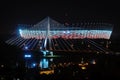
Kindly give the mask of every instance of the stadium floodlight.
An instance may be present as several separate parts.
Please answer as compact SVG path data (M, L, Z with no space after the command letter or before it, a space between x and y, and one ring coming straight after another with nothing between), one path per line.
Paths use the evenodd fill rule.
M19 29L19 33L20 32L23 30Z
M20 28L19 31L20 36L22 36L22 30Z

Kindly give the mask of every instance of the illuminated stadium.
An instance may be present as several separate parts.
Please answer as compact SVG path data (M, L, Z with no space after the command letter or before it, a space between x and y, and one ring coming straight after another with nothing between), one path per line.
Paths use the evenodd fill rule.
M79 26L65 26L65 25L58 22L54 20L49 17L46 17L46 18L36 24L31 26L32 27L27 27L27 28L20 26L19 32L19 36L17 35L13 37L6 41L7 44L16 46L23 50L32 50L49 51L70 51L87 52L104 52L109 51L108 49L103 46L102 47L97 43L93 40L100 39L109 40L111 36L112 32L113 25L112 24L104 23L83 23L81 22Z

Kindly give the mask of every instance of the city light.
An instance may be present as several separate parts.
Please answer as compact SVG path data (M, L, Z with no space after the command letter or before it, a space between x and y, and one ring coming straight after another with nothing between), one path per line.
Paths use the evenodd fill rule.
M25 54L24 57L27 58L31 58L31 55L29 54Z
M48 68L49 67L49 63L48 59L45 59L45 58L41 60L40 62L40 66L43 70L43 68Z
M29 47L25 46L25 50L28 50L28 48Z
M32 66L35 67L36 65L36 63L33 63Z
M91 61L92 64L96 64L96 61L94 60Z
M22 30L20 28L19 31L20 36L22 36Z
M87 68L84 66L82 66L81 69L84 70Z

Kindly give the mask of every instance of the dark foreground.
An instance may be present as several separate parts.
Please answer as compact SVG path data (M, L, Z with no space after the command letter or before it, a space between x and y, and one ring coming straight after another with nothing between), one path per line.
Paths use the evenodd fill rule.
M120 80L120 55L118 54L87 54L81 53L83 54L76 54L75 52L73 56L73 54L68 56L68 55L65 54L69 54L71 53L66 53L61 52L59 53L63 55L57 55L57 57L40 57L40 55L35 52L30 53L35 55L29 62L27 67L26 64L26 60L24 57L24 53L27 53L22 51L14 47L9 47L5 44L1 42L0 45L1 50L0 53L1 53L0 60L0 80L110 80L108 79L116 80ZM54 70L54 72L49 74L43 73L43 74L40 72L44 71L48 71L46 70ZM31 67L29 64L31 64L34 60L36 63L36 65ZM96 62L93 62L94 61Z
M8 65L7 62L3 63L0 64L0 76L1 80L62 80L60 79L67 80L109 80L107 79L119 80L120 78L120 56L112 55L100 55L92 57L93 56L83 56L79 55L79 57L68 56L60 57L53 58L53 61L49 62L48 63L48 64L40 62L44 65L42 66L39 64L33 67L25 67L25 62L21 60L20 62L20 60L16 62L17 61L11 61L13 60L8 61ZM54 70L54 73L46 74L47 73L39 74L43 71L47 71L48 69L50 70ZM81 58L84 58L84 61L82 62ZM94 63L90 61L95 60L95 63ZM49 58L45 58L43 59L48 59L49 61ZM86 68L81 68L84 67Z

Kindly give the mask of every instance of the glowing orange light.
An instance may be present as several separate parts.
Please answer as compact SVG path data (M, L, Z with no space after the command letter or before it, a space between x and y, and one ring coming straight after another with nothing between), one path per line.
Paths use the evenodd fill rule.
M87 68L83 66L83 67L80 68L83 70L85 70Z

